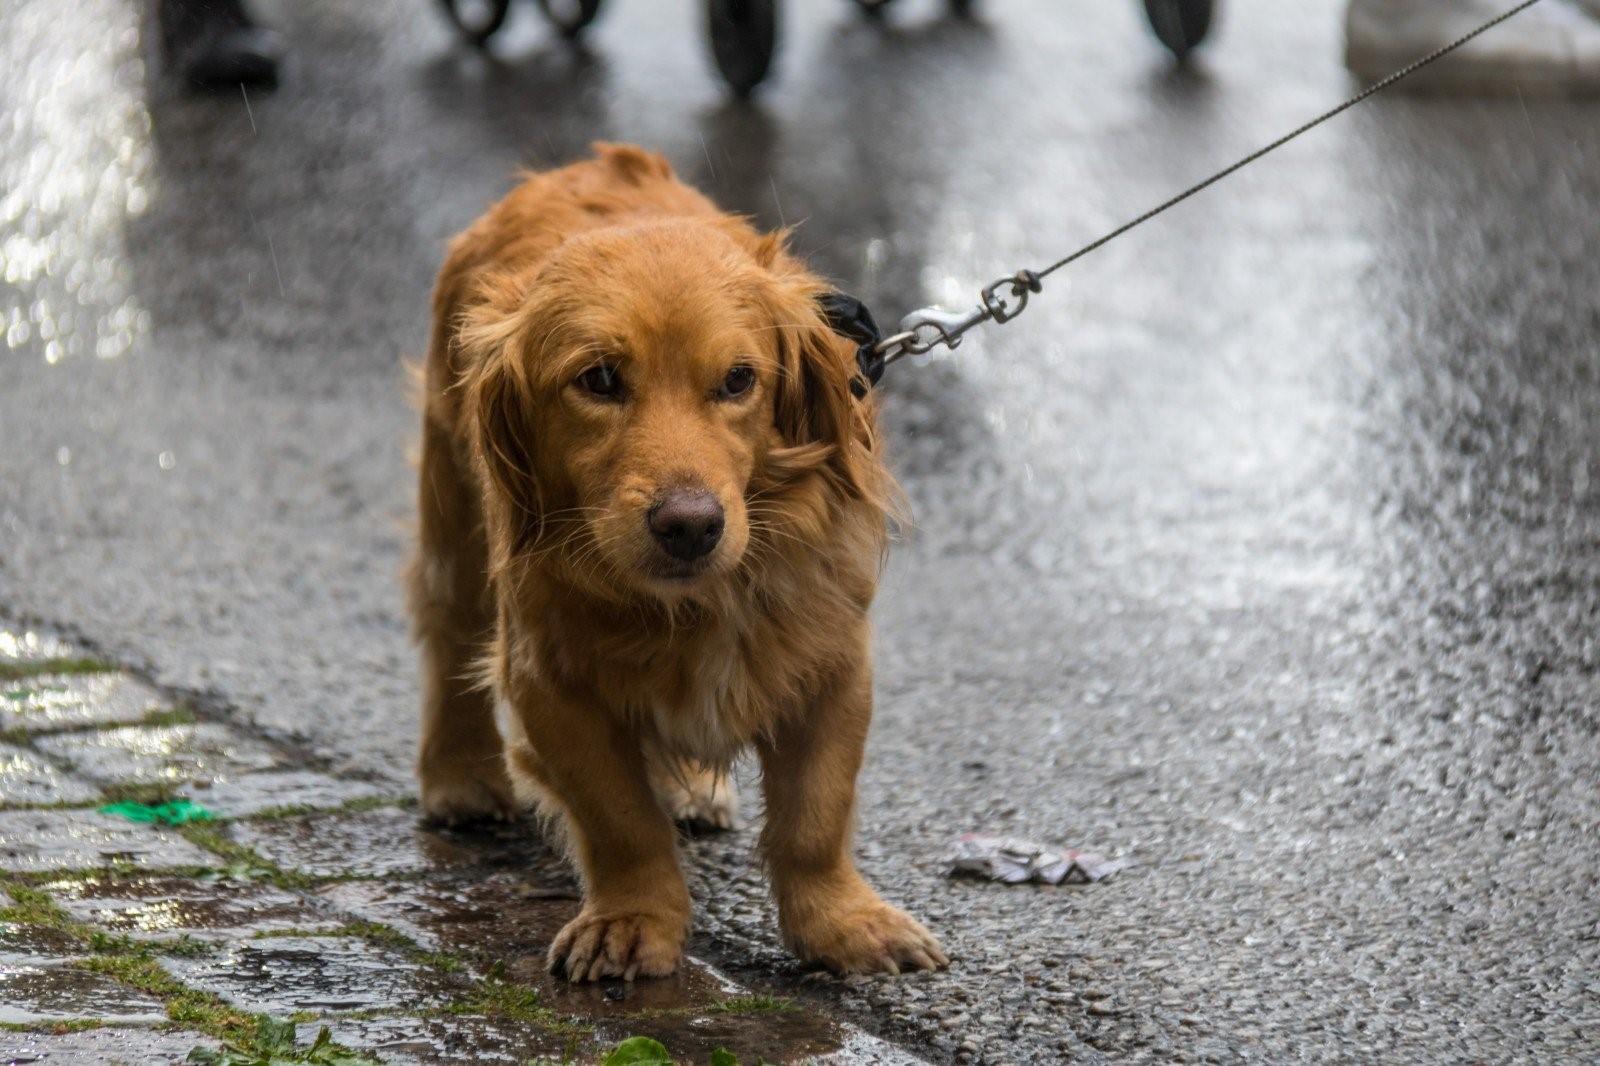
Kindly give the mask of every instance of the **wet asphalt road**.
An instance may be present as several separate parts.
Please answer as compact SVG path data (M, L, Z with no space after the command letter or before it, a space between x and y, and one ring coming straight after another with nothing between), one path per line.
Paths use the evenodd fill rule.
M934 979L802 983L777 946L747 832L689 846L701 908L695 949L742 973L766 976L936 1060L1247 1060L1551 1061L1600 1057L1600 645L1600 215L1596 106L1534 99L1463 103L1382 98L1083 262L1017 321L887 382L886 424L918 525L896 549L878 610L879 711L862 795L860 853L871 878L941 933L957 967ZM490 61L461 50L424 0L273 5L295 54L277 94L189 99L154 76L135 3L12 0L0 18L0 604L80 631L167 681L217 692L249 719L401 781L409 774L415 680L396 579L407 539L412 427L397 359L422 348L428 287L444 240L506 187L514 168L566 161L597 136L654 145L729 207L801 226L799 246L889 317L1055 256L1345 95L1336 4L1233 0L1204 63L1173 74L1127 2L1010 0L973 25L911 0L879 29L841 3L793 2L778 79L754 108L727 104L707 71L694 8L615 1L583 56L556 45L524 5ZM1039 890L945 880L938 855L957 832L991 828L1127 856L1129 872L1091 889Z

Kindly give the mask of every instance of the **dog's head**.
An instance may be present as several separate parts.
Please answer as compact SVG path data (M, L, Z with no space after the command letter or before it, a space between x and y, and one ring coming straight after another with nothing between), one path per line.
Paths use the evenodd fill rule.
M465 387L481 465L500 500L501 560L534 557L568 570L570 579L608 592L672 600L695 593L759 557L764 541L823 535L832 506L854 499L880 509L884 492L867 403L852 397L853 347L830 331L815 302L822 286L785 252L781 235L759 237L732 220L685 219L598 230L571 239L530 279L507 278L491 285L461 328L461 344L478 349Z

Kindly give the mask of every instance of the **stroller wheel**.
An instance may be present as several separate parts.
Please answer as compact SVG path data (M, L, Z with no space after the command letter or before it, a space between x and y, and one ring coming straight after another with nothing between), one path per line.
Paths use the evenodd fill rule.
M767 75L777 42L777 0L708 0L709 37L716 66L736 95L746 98Z
M1210 27L1214 8L1214 0L1143 0L1147 15L1156 35L1165 46L1181 61L1204 39Z
M501 27L507 15L510 0L440 0L441 4L452 23L457 27L464 39L477 47L483 47L487 42Z
M567 38L575 38L596 18L603 0L538 0L539 6L548 20Z

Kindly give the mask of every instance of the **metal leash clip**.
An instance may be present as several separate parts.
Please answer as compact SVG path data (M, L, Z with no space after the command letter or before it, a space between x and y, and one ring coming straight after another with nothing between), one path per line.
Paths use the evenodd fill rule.
M1041 277L1033 271L1025 269L995 281L981 291L981 303L965 311L952 311L935 305L913 311L901 320L898 332L880 341L876 348L886 365L906 355L920 355L942 345L953 350L960 345L964 333L982 323L991 320L1002 324L1010 321L1025 309L1030 294L1042 291Z

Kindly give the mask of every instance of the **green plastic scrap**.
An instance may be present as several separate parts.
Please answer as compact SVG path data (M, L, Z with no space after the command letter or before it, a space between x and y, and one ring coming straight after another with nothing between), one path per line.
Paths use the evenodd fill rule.
M100 813L121 817L133 822L150 824L157 823L170 826L176 826L194 822L214 820L215 815L204 807L187 799L178 799L153 805L134 802L122 802L110 804L99 808Z

